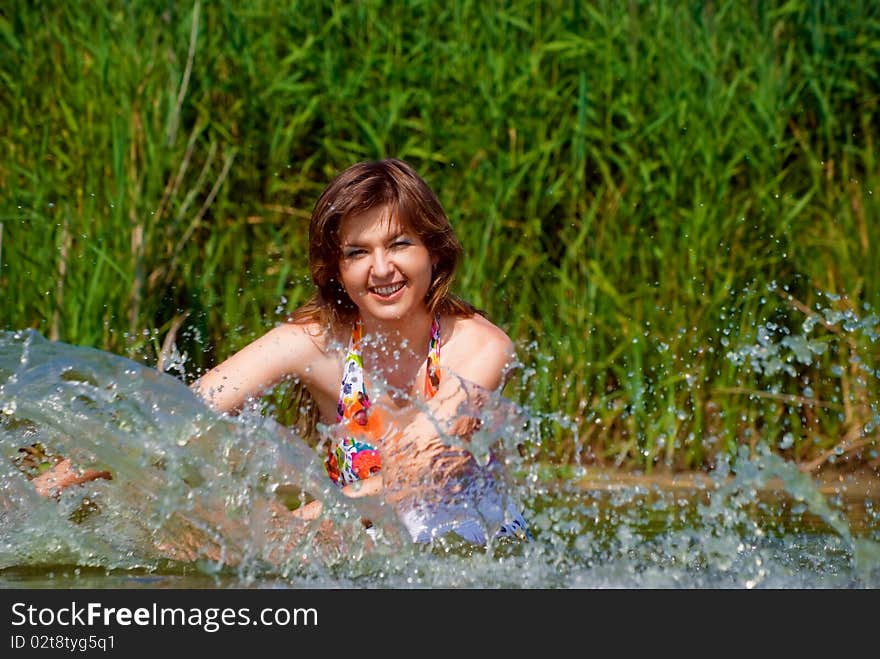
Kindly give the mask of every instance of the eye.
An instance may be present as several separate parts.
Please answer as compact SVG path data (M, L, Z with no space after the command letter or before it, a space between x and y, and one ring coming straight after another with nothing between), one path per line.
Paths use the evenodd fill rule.
M392 244L392 247L396 248L403 247L411 246L413 244L411 240L407 238L401 237L395 240Z
M351 247L353 248L347 248L343 250L343 257L346 259L352 259L356 258L365 254L365 249L360 248Z

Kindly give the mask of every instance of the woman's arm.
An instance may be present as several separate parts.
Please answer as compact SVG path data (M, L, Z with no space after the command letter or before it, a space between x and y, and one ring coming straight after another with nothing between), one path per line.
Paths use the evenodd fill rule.
M427 402L426 415L443 434L467 438L479 427L482 419L487 413L487 407L495 407L501 400L501 393L517 361L513 343L505 332L481 316L475 316L464 323L460 333L447 348L440 387L434 397Z
M383 442L383 467L386 483L406 480L406 472L421 472L445 480L444 472L451 477L469 465L474 457L484 458L490 449L482 440L478 446L471 442L473 436L485 424L490 431L483 440L498 436L512 423L517 426L519 416L514 403L502 396L502 390L516 363L514 347L508 335L482 317L475 317L475 322L468 322L449 345L444 346L440 387L430 400L405 407L392 413L397 431Z
M286 377L301 377L309 370L309 366L320 354L320 349L316 342L316 337L310 334L307 326L285 323L274 328L201 376L192 386L193 390L213 408L222 412L235 412L240 410L248 399L260 396Z
M513 342L505 332L483 317L476 315L470 318L459 320L454 334L449 344L442 347L443 355L441 359L444 377L449 374L489 391L501 390L506 383L509 376L517 361Z

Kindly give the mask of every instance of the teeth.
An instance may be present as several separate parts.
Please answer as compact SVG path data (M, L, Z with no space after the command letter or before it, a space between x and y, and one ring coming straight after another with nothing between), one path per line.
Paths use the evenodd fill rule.
M382 296L388 296L394 293L402 288L404 284L402 283L392 285L379 287L373 287L372 290L376 293Z

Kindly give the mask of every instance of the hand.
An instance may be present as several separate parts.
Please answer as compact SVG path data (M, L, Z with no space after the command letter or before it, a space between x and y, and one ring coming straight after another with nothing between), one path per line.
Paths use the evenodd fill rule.
M376 495L382 492L383 488L383 481L382 474L379 473L351 484L347 485L342 489L342 493L349 497L354 498Z
M38 493L44 496L57 495L66 488L74 485L78 485L98 479L112 480L111 474L107 471L100 471L87 469L79 474L74 468L70 459L66 458L59 461L49 470L31 479Z
M310 502L291 511L291 516L307 521L312 521L316 519L321 515L322 509L322 505L320 501L316 500Z
M449 434L460 438L465 441L469 441L474 432L478 431L482 426L482 419L471 416L460 416L451 423Z

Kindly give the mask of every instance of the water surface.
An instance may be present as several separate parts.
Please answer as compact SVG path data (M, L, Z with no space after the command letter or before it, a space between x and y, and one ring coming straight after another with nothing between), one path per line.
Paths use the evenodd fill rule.
M522 505L534 538L528 542L501 540L480 548L449 536L430 545L414 545L392 510L376 502L345 499L331 490L316 452L290 432L256 414L233 419L211 412L180 380L107 352L48 341L34 331L0 332L0 471L0 586L35 588L690 588L872 588L880 585L880 524L874 483L843 476L837 481L819 482L773 455L739 456L735 471L722 465L712 476L645 477L598 470L577 472L564 480L549 476L543 466L512 462L508 468L509 495ZM39 496L15 463L20 448L38 443L85 466L112 471L113 477L66 490L58 499ZM316 493L327 502L326 523L288 520L278 491ZM367 535L360 519L371 518L376 534Z

